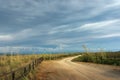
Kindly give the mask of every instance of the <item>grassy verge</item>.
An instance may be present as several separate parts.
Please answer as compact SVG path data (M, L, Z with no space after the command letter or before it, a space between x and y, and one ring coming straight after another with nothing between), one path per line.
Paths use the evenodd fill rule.
M43 60L56 60L61 59L67 57L79 55L82 53L60 53L58 54L45 54L41 56L45 59Z
M95 63L104 64L115 65L120 66L120 52L101 52L103 53L98 52L100 53L84 53L80 56L72 60L72 61L85 62L91 62Z
M1 55L0 58L0 74L1 74L12 71L16 69L26 65L32 61L38 58L39 57L41 56L39 55L40 56L36 55Z
M38 54L24 55L17 54L15 55L1 55L0 58L0 75L7 73L12 71L17 70L17 69L22 67L25 66L30 63L34 60L38 58L43 57L44 60L52 60L61 59L65 57L77 55L80 53L65 53L67 54L63 53L58 53L60 54ZM32 75L33 77L33 73L29 73L31 74L27 77L23 77L23 80L27 80L28 77L28 79L29 80L29 79L32 80L30 79Z

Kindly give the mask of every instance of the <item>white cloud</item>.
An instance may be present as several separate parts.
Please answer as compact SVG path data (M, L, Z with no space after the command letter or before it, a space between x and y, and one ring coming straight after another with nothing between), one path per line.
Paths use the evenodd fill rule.
M36 33L32 33L35 32L30 28L26 29L25 29L21 31L14 34L12 34L16 39L20 39L27 38L34 35Z
M70 27L70 25L62 25L60 26L56 26L56 27L51 29L48 33L49 34L54 34L62 32L67 32Z
M116 37L120 37L120 33L113 33L111 34L107 34L99 36L94 37L96 38L107 38Z
M78 30L90 30L103 29L112 27L113 28L116 26L113 26L119 23L120 23L120 19L116 19L114 20L110 20L98 22L93 23L89 23L84 25L77 28L75 29Z
M39 17L42 16L46 16L46 14L49 15L46 13L52 13L57 12L64 16L63 20L65 21L80 19L78 20L83 19L87 19L98 15L105 11L109 10L115 7L118 7L120 3L118 0L105 1L103 0L93 0L90 2L87 1L89 0L64 0L60 1L58 0L50 1L46 0L42 1L28 0L10 0L12 1L6 0L8 1L1 0L0 3L1 3L0 6L2 9L12 11L18 12L22 15L16 20L23 21L27 20L28 21L29 19L33 19L39 16ZM61 7L65 8L61 10Z
M90 31L92 30L92 32L96 32L97 29L98 32L101 31L105 32L111 30L109 31L114 30L119 30L120 28L119 27L120 23L120 19L116 19L114 20L109 20L97 22L83 24L83 25L78 24L70 25L72 24L68 25L65 25L57 27L52 29L49 33L54 34L62 32L66 33L69 32L77 32ZM76 27L77 26L79 27Z
M114 36L118 37L118 36L114 34L118 32L119 32L120 28L118 28L118 26L120 22L120 20L118 19L114 20L111 20L98 22L85 24L81 26L78 25L80 24L78 24L74 26L79 26L74 28L72 25L73 24L68 25L64 25L53 28L49 31L50 30L44 30L46 31L42 32L39 31L40 27L34 29L30 28L28 28L13 34L11 34L8 36L1 36L0 39L4 41L9 40L7 41L11 40L9 41L14 40L14 41L17 40L25 40L30 38L34 36L38 36L42 35L41 36L45 34L52 34L50 35L54 38L50 38L49 40L45 40L43 41L47 44L59 45L57 44L64 44L62 45L73 43L85 42L86 39L87 41L93 39L98 38L99 37L96 37L96 35L98 36L102 36L100 37L99 38L115 37ZM72 32L72 35L80 34L83 33L84 33L83 37L82 35L74 37L73 39L73 37L69 38L65 37L67 38L62 38L61 40L61 37L55 35L63 33L69 35L71 35L71 34L67 33L69 32ZM86 31L90 32L89 35L84 32ZM94 32L95 34L93 34ZM53 35L55 36L52 36Z
M15 45L22 45L33 46L37 44L37 47L39 44L46 45L51 45L55 47L58 46L57 49L61 49L67 47L69 46L67 45L73 45L77 43L80 43L100 38L106 38L119 37L119 33L120 29L119 27L120 23L120 19L117 19L120 17L115 17L116 15L113 14L114 11L119 16L120 2L120 1L116 0L107 1L103 0L91 0L93 1L85 0L52 0L54 1L45 0L0 0L0 9L2 13L0 13L4 20L1 18L3 22L3 26L4 25L10 26L5 28L7 32L7 30L8 30L9 36L6 32L6 35L0 35L0 41L11 41L11 44L15 42ZM48 48L48 50L52 50L54 48ZM110 13L113 15L108 15ZM48 26L43 26L43 25L47 25ZM3 30L1 33L2 34L2 32L5 32ZM6 20L8 24L6 24ZM10 29L11 31L10 33L9 31ZM38 45L37 43L36 41L38 41ZM2 27L0 27L0 28L4 28ZM29 41L31 42L26 42Z
M61 38L59 37L55 39L51 40L49 40L49 43L54 44L69 44L80 43L93 40L100 38L98 39L103 38L107 38L120 37L120 32L119 34L120 28L119 29L120 21L119 19L114 19L116 20L108 20L97 22L89 23L79 26L79 24L74 25L74 26L78 26L79 27L74 27L70 25L72 24L68 25L61 26L54 28L53 29L52 34L59 34L63 33L69 35L74 35L77 37L72 38L74 37L69 38L65 37L67 38ZM76 36L77 34L78 36ZM69 33L70 32L72 33ZM81 35L82 34L84 35Z
M105 7L110 9L111 8L119 8L120 6L120 1L116 0L115 0L111 2L112 3L105 6Z
M0 41L9 41L13 40L13 37L10 35L0 35Z
M39 32L34 30L30 28L26 29L25 29L15 33L12 33L8 35L0 35L0 41L11 41L20 40L24 40L33 36L40 35Z

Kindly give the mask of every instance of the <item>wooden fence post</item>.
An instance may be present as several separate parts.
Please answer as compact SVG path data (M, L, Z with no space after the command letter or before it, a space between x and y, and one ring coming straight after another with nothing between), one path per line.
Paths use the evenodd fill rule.
M34 61L32 65L33 69L34 71Z
M29 64L29 73L31 70L31 64Z
M5 80L9 80L6 74L5 76Z
M36 58L35 60L35 67L36 65Z
M12 80L15 80L15 72L12 72Z
M24 67L24 75L26 75L26 67Z

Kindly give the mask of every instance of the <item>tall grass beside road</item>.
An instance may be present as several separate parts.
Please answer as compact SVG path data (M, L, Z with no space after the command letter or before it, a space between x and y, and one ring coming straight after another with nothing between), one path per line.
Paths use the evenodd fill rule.
M22 55L16 54L18 55L1 55L0 58L0 74L5 73L11 71L12 71L27 64L33 60L39 58L37 57L41 57L37 55Z
M61 59L65 57L77 55L80 53L70 53L72 54L66 53L60 53L58 54L32 54L26 55L28 54L24 55L26 54L22 55L18 54L12 54L0 55L0 74L1 74L12 71L16 69L26 65L30 63L32 61L38 58L43 57L44 60L52 60Z
M97 53L84 53L80 56L72 60L75 61L86 62L90 62L104 64L115 65L120 66L120 52L101 52L103 53L99 52L95 52Z

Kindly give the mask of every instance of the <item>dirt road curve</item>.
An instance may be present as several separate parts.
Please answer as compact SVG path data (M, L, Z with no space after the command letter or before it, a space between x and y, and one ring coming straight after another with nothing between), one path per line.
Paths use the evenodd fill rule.
M47 61L42 63L39 68L37 72L37 76L36 74L37 80L120 80L120 67L111 66L103 65L94 64L88 63L79 63L71 62L71 60L75 57L69 57L71 58L66 58L62 60L54 61Z

